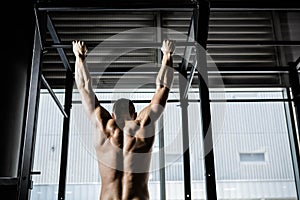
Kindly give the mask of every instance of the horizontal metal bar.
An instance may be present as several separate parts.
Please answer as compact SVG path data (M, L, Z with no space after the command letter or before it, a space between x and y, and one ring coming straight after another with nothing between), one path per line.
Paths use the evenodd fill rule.
M265 7L259 8L261 7L226 7L228 8L220 7L212 7L210 10L214 12L219 12L230 11L228 12L237 11L300 11L300 8L294 7L281 7L283 8L271 7L267 8Z
M132 100L133 103L149 103L152 101L150 100ZM109 104L110 103L114 103L115 100L99 100L99 103ZM83 103L79 100L76 100L72 101L72 104L79 104ZM171 102L176 103L181 101L178 100L168 100L168 102Z
M41 171L31 171L30 174L33 175L41 175Z
M208 72L210 75L217 74L226 74L230 73L235 74L255 74L259 73L260 74L264 74L266 73L271 74L275 73L277 74L282 73L286 73L290 72L288 67L279 66L277 67L216 67L218 68L212 67L208 67ZM139 68L133 67L127 67L111 68L109 67L102 70L100 69L97 71L92 71L89 73L93 76L103 76L102 78L104 78L104 76L112 76L135 75L156 75L158 72L159 68L157 67L143 67ZM187 70L189 77L192 73L198 73L195 69L195 65L190 64ZM180 68L179 66L174 66L175 72L176 73L178 73ZM193 76L192 76L188 78L190 82L191 81Z
M70 11L83 12L95 12L93 11L99 12L97 11L106 12L132 12L141 11L145 12L162 11L170 11L183 12L192 11L193 8L178 8L174 7L168 8L161 8L157 7L147 8L123 8L117 8L91 7L39 7L38 9L42 11L46 11L51 12L53 11L58 12L66 12Z
M222 47L223 46L240 46L244 47L249 46L300 46L300 41L214 41L208 40L207 44L209 47L216 46ZM98 46L112 48L141 48L160 47L162 43L156 42L130 42L132 41L124 42L107 42L102 42L97 43L91 42L93 43L86 42L87 45L92 48ZM45 49L58 48L72 48L72 44L60 43L52 43L54 44L49 44L45 46ZM195 46L195 42L175 42L175 45L179 47L191 46Z
M108 67L103 69L100 68L96 71L90 71L90 74L93 75L124 75L128 74L129 75L142 75L157 74L160 68L156 66L150 67L144 67L144 66L139 68L137 67ZM178 72L180 67L178 66L174 66L175 72L176 73ZM189 70L191 67L188 68L188 69ZM88 64L88 61L87 62Z
M265 67L258 67L252 66L254 67L208 67L208 72L211 73L221 73L219 72L226 73L288 73L289 71L289 67L287 66L283 66Z
M93 43L86 42L86 45L89 47L93 48L99 46L99 47L116 48L150 48L150 47L154 48L158 47L157 48L161 47L162 43L160 42L133 42L129 41L127 42L109 42L103 41L105 42ZM58 44L54 43L55 44L49 44L44 48L72 48L72 44L68 44L62 43ZM175 45L184 47L185 46L195 46L195 42L175 42Z
M241 46L243 47L248 46L300 46L300 41L219 41L213 40L215 41L208 40L207 46Z
M284 0L286 1L278 0L267 1L255 0L242 0L244 1L229 0L223 1L225 0L213 0L215 1L211 1L210 7L212 12L213 11L255 11L284 10L299 10L300 6L299 2L294 0Z
M133 103L149 103L152 101L150 100L132 100ZM99 100L99 103L109 104L110 103L114 103L114 100ZM180 103L180 102L179 98L178 100L176 99L172 99L174 100L167 100L168 103ZM77 101L72 101L73 104L81 104L81 101L79 100ZM189 102L198 102L201 100L197 100L196 99L192 100L189 100Z
M225 74L229 73L236 74L255 74L267 73L271 74L276 73L287 73L289 72L289 68L284 66L278 66L273 67L208 67L208 72L210 75L217 74ZM106 67L108 68L104 68L94 69L89 72L93 76L99 76L101 75L103 79L105 76L109 76L138 75L155 75L158 73L159 67L139 67L141 68L135 67ZM179 73L179 66L174 66L175 72L175 73ZM193 71L192 67L188 67L187 70L188 74L192 72L194 72ZM47 73L47 71L44 71L45 76ZM199 72L195 71L196 75ZM194 66L190 64L189 66ZM48 76L46 77L50 77L52 76Z
M150 8L104 8L95 7L97 8L91 7L41 7L37 9L41 11L56 12L71 12L75 11L84 12L91 12L95 11L108 12L117 12L115 11L122 12L130 12L141 11L145 12L162 11L170 11L183 12L192 11L193 8L174 8L176 7L170 8L160 8L156 7ZM231 11L229 12L236 11L300 11L300 8L294 7L284 7L280 8L272 7L268 8L250 7L229 7L225 8L219 7L213 7L209 9L214 12L218 12Z
M52 89L48 83L43 75L41 75L41 78L42 82L46 88L49 92L55 102L60 110L64 116L64 117L68 118L68 116L65 111L63 107L57 97Z
M287 99L213 99L215 100L210 100L210 102L215 103L233 103L237 102L235 103L242 102L240 103L246 102L250 102L248 103L253 102L253 103L258 102L288 102L293 100Z
M289 102L294 100L288 99L211 99L213 100L208 100L212 103L237 103L242 102L240 103L246 102L250 102L248 103L254 102L252 103L258 102L256 103L263 102ZM132 100L133 103L149 103L152 101L150 100ZM110 104L110 103L114 103L115 100L99 100L99 103ZM172 100L167 100L168 103L180 103L180 100L178 99L170 99ZM188 99L188 102L193 103L197 103L201 101L198 99ZM76 101L72 101L72 104L81 104L81 101L79 100L74 100Z
M0 185L3 186L16 186L19 182L19 178L17 177L0 177Z
M72 1L72 3L64 1L54 2L46 3L48 2L39 2L35 4L40 10L51 11L58 11L62 12L73 11L79 12L78 11L90 12L97 11L95 12L102 11L116 11L114 12L129 11L131 12L140 11L191 11L192 9L197 7L198 3L204 6L209 7L205 4L206 0L188 1L177 0L167 1L154 0L148 1L143 1L139 0L137 1L133 0L129 1L117 1L103 0L99 1L91 0L87 0L85 1Z

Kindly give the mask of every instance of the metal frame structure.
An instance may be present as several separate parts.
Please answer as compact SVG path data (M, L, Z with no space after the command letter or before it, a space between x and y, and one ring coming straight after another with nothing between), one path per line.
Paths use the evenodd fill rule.
M40 86L41 72L41 45L39 35L36 27L35 33L34 48L34 52L32 62L32 66L30 78L29 94L27 110L27 114L26 118L24 144L21 156L20 163L20 176L18 188L19 193L18 194L18 199L22 200L28 199L30 189L32 189L32 182L31 175L33 175L32 168L33 167L34 145L36 129L36 121L37 121Z
M295 62L291 62L289 65L289 79L291 88L290 91L293 97L293 101L289 103L292 122L292 130L293 128L292 134L289 135L290 139L292 156L294 168L294 174L296 181L296 185L298 196L299 198L300 194L300 173L299 169L300 161L300 143L299 139L300 129L300 81L299 77L298 68L300 61L300 56ZM291 96L289 93L289 97Z
M64 7L58 6L50 7L46 7L37 4L35 8L36 22L36 33L35 37L36 43L36 48L34 52L35 56L42 54L48 48L56 48L67 73L65 85L65 106L61 105L47 81L41 73L40 68L42 60L40 56L36 58L37 61L33 63L32 68L39 71L31 76L36 77L40 77L36 80L39 84L42 82L49 92L62 113L64 117L60 172L58 200L65 199L66 174L68 150L69 127L70 119L70 111L72 103L72 91L74 79L72 67L67 58L64 48L71 48L71 45L62 44L50 17L47 12L52 11L68 11L72 10L83 11L89 10L106 11L135 10L138 8L113 8L109 6L91 7ZM203 45L206 44L208 27L209 11L209 3L206 1L196 1L189 6L183 5L178 5L174 7L146 7L140 6L138 9L142 11L156 11L173 10L182 11L189 10L194 12L189 30L189 36L195 40L175 44L178 46L186 46L186 50L180 71L181 74L187 74L187 66L184 65L186 59L188 61L191 53L191 48L197 42ZM181 81L182 94L180 102L181 102L183 125L183 144L186 150L183 152L184 158L184 179L185 199L191 199L191 185L189 152L187 106L187 91L186 89L193 79L189 78L189 82ZM34 144L27 142L25 147L30 153L23 154L29 157L23 160L27 162L22 165L24 175L32 173L33 155ZM30 196L29 189L32 188L32 182L30 177L26 177L21 181L19 199L24 200ZM157 47L161 45L161 41L154 43L146 43L116 44L112 43L106 44L110 47ZM46 46L45 37L46 31L45 24L54 43ZM26 130L26 135L31 135L31 141L34 140L36 130ZM32 107L30 110L37 112L37 108L38 98L32 102ZM31 97L38 97L40 88L32 88L36 94ZM212 192L208 193L208 199L214 199L216 196L216 190L212 197ZM37 119L35 118L28 121L34 126ZM161 169L161 177L165 182L164 175L164 169ZM166 199L165 193L161 192L161 199ZM157 23L160 27L160 16L158 13ZM194 76L195 68L192 68L191 76ZM162 138L160 139L160 146L164 146ZM161 186L161 190L165 189L164 182ZM209 98L201 101L209 102ZM158 123L162 125L163 119ZM198 25L202 27L198 31ZM159 34L157 40L161 40ZM213 166L207 166L207 168L213 168ZM206 13L201 14L204 10Z
M116 6L108 3L100 5L86 6L77 5L71 6L59 4L58 5L36 4L35 10L36 18L36 28L33 61L32 66L28 107L28 114L26 120L26 125L24 147L22 156L21 173L21 177L19 185L19 200L28 200L30 196L30 190L32 187L31 175L37 174L32 171L34 152L34 144L36 132L36 125L40 86L42 82L46 87L64 116L62 145L60 169L58 200L65 200L66 177L70 118L70 112L72 104L72 91L74 79L73 74L73 67L68 60L64 48L71 48L71 45L62 43L47 12L56 11L88 11L90 10L102 12L111 11L135 11L138 9L141 11L157 11L157 26L160 26L160 12L173 10L174 11L193 11L188 36L194 40L181 43L177 43L177 45L186 46L184 57L178 70L181 75L180 84L180 102L182 118L183 150L184 170L184 199L188 200L192 199L191 192L191 184L188 121L188 102L193 101L188 99L188 89L196 72L198 77L199 85L199 101L201 108L201 114L203 138L205 138L204 147L205 158L204 162L205 168L206 199L211 200L217 199L215 170L214 167L214 151L208 147L213 147L212 131L210 125L211 121L210 104L208 84L208 73L206 64L206 52L207 46L211 45L226 46L230 45L249 46L257 45L262 46L288 46L295 45L300 46L300 41L291 41L263 42L259 41L243 42L213 42L207 40L208 34L208 26L210 10L210 4L205 0L201 1L199 0L189 5L184 4L166 5L158 7L154 4L150 6L148 5L120 5ZM56 48L67 73L65 83L65 99L64 106L61 105L47 81L41 73L42 53L49 48ZM293 95L293 99L289 98L286 101L290 103L293 102L296 108L295 110L299 122L300 110L299 99L300 91L296 88L300 88L298 75L299 63L299 59L288 70L284 67L275 69L280 69L285 72L290 71L291 86ZM158 33L158 40L154 43L134 43L128 44L116 43L111 43L105 44L109 47L156 47L161 45L161 39ZM188 61L193 47L196 49L197 58L190 68ZM295 166L299 166L299 141L294 143L295 150L293 155L297 161ZM45 39L47 28L53 41L53 44L46 44ZM165 189L165 173L163 168L160 175L162 181L161 190ZM300 132L299 124L294 130L294 142L299 136L296 132ZM299 171L295 174L298 194L299 196ZM249 69L249 71L257 70L266 71L276 70L271 68L263 69ZM225 11L230 10L229 8L215 8L216 11ZM165 191L160 193L162 200L166 198ZM164 147L163 138L160 138L160 147ZM188 78L187 70L191 68L191 70ZM163 120L162 118L158 125L162 126ZM164 162L163 158L159 161ZM224 69L225 72L230 69ZM272 98L271 101L277 101Z

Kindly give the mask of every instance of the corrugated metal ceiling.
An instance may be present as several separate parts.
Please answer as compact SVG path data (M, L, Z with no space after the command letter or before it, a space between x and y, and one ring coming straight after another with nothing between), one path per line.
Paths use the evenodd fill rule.
M130 42L136 41L155 42L160 38L158 32L150 27L157 27L160 23L162 28L167 31L162 32L162 39L166 38L173 39L177 41L185 41L189 28L192 12L170 12L166 11L152 12L122 12L118 13L108 12L51 12L49 13L61 42L71 44L72 40L77 39L92 43L100 43L107 40L113 41ZM211 12L209 24L208 40L213 42L232 41L270 41L274 40L274 30L272 19L271 12L262 12L241 11L237 12ZM160 51L154 48L148 48L136 49L122 55L118 54L123 51L112 50L108 48L103 48L96 50L89 47L90 53L87 61L91 73L93 76L93 85L97 87L110 88L117 82L121 75L117 73L110 73L104 76L99 76L98 72L102 72L104 68L108 67L112 72L126 70L136 67L148 67L148 63L158 63ZM272 67L277 66L276 48L272 46L228 46L208 45L208 67L211 69L216 66L219 68L230 67L238 67L242 72L244 67ZM56 49L49 49L44 56L42 66L42 72L46 79L50 84L52 88L63 88L65 76L65 69L57 52ZM223 75L223 80L226 85L235 85L239 84L246 85L252 84L263 85L279 85L281 77L277 74L247 74L227 73ZM141 78L155 79L155 73L140 75L133 75L128 72L128 87L132 86ZM184 50L184 47L177 47L173 65L177 66L181 61ZM74 57L71 49L65 49L66 54L71 64L74 65ZM47 33L46 41L52 43L51 35ZM212 73L210 77L212 84L215 77ZM193 84L197 84L197 80L193 80Z

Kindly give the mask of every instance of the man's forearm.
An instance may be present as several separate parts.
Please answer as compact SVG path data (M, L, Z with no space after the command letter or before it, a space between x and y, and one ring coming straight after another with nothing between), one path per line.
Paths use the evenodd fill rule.
M166 88L170 89L172 87L174 74L173 62L172 55L169 53L163 55L162 64L162 65L157 76L156 83L157 89L162 88Z
M92 90L91 82L91 78L88 70L86 64L85 60L79 57L76 57L75 64L75 79L77 86L78 90L83 90L88 91L88 92Z
M80 96L81 94L82 104L84 109L86 113L91 120L95 120L92 116L93 113L95 109L96 103L96 98L95 94L92 89L91 81L91 77L88 70L85 60L84 60L80 58L76 57L75 66L75 80Z

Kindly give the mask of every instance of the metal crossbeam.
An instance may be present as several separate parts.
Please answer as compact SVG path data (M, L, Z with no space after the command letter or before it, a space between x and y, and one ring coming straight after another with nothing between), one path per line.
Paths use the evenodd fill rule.
M49 15L47 15L47 27L49 31L53 41L55 42L53 43L57 43L59 44L61 43L60 38L58 36L54 26L51 19ZM63 48L59 47L58 46L57 50L60 57L66 70L68 70L73 71L69 63L69 61Z
M119 41L115 42L113 41L105 41L101 42L97 42L99 43L92 42L94 43L88 42L85 44L91 48L94 48L98 46L102 48L160 48L161 46L161 42L144 42L124 41L125 42ZM59 43L49 44L44 48L64 48L68 49L72 48L72 44L69 44L63 43L57 42ZM177 47L194 46L195 44L195 42L176 42L175 40L175 43Z
M280 41L258 41L254 40L248 41L214 41L208 40L207 45L211 47L230 46L235 46L235 47L240 46L244 47L249 46L286 46L300 46L300 41L288 41L284 40Z
M197 6L196 2L201 0L194 1L186 0L171 0L167 1L167 0L162 1L158 0L140 1L142 0L120 1L108 1L110 0L94 1L88 0L83 2L73 1L72 4L65 1L46 3L48 2L39 2L39 9L51 12L52 11L59 12L72 11L81 12L79 11L90 12L97 12L101 11L102 12L109 11L122 12L126 11L130 12L141 11L180 11L178 12L193 11L191 10Z
M68 116L65 111L63 107L57 97L52 89L43 75L41 75L41 78L42 82L52 97L58 107L64 116L64 117L68 118Z
M106 8L82 7L40 7L39 10L43 11L47 11L54 12L52 11L59 12L77 11L80 12L117 12L115 11L122 12L132 12L141 11L145 12L160 11L170 11L183 12L192 11L192 8L178 8L174 7L164 8L157 7L149 8Z
M298 58L295 62L296 69L299 70L300 68L300 57L298 57Z

